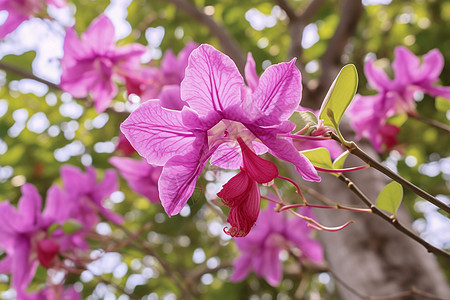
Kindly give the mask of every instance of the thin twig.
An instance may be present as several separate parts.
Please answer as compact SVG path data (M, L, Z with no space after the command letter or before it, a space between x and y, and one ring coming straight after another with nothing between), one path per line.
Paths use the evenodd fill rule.
M341 174L338 178L345 183L348 188L355 194L371 209L373 213L379 216L386 221L392 225L401 232L413 239L422 245L430 252L443 257L450 259L450 253L449 253L430 244L421 238L413 232L401 224L395 217L391 217L383 212L373 204L371 200L348 178L344 175Z
M371 166L400 184L404 187L408 189L416 194L426 200L450 214L450 206L440 201L436 198L430 194L415 185L381 164L367 154L354 143L352 141L349 146L344 144L339 137L335 133L330 133L332 138L340 143L348 149L351 153L370 165Z
M174 282L179 288L183 296L183 299L193 299L193 298L189 290L185 285L185 283L178 278L172 270L170 266L156 251L148 242L148 241L139 236L138 236L132 241L139 241L140 243L138 247L141 247L151 255L156 258L156 259L169 277L171 277ZM133 235L134 234L127 229L121 226L121 228L124 232L129 235Z
M50 88L58 90L60 90L60 87L56 84L41 78L25 70L16 67L5 63L0 61L0 69L4 70L5 71L13 73L21 77L31 79L37 81L46 85Z
M412 118L422 122L426 124L436 128L442 130L449 132L450 132L450 126L434 120L430 119L427 118L417 114L418 113L408 113L408 116Z
M234 61L241 72L244 70L246 60L245 56L240 47L238 43L230 34L225 27L218 23L210 16L206 14L197 7L192 3L185 0L166 0L166 2L169 2L175 5L181 10L185 12L193 18L208 27L212 35L216 37L219 41L225 53L229 55Z

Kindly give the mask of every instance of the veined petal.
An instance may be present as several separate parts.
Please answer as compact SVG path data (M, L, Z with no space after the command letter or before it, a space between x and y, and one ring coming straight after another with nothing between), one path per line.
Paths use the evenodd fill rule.
M263 144L269 148L269 152L280 159L290 162L295 165L297 171L305 180L312 181L319 181L321 180L311 162L302 154L297 151L291 140L281 138L277 138L277 134L283 132L287 129L292 128L290 122L283 122L280 126L272 128L268 128L246 125L249 130L257 137L261 140Z
M207 148L206 135L204 139L200 138L196 141L193 150L183 155L177 155L168 160L163 169L158 186L161 202L167 214L171 216L179 213L192 195L196 185L197 180L201 173L207 161L211 155Z
M99 54L103 54L114 46L115 32L114 26L110 19L105 15L103 14L98 17L92 21L86 32L82 36L82 41L91 47L92 50Z
M214 124L222 118L227 109L231 109L240 104L240 88L244 84L243 79L233 61L228 57L209 45L201 45L191 53L188 66L185 72L185 77L181 84L181 96L182 100L187 101L191 107L199 114L202 119L207 119Z
M258 156L247 146L243 140L239 138L238 141L240 146L242 150L244 170L248 173L249 176L257 182L262 184L270 182L278 176L278 170L275 164L269 161L265 160Z
M161 165L166 164L169 159L177 155L182 156L192 151L195 138L194 133L184 125L182 121L181 112L162 108L159 101L150 100L144 103L133 112L130 115L121 125L121 130L132 145L142 157L146 158L150 164Z
M255 223L258 217L260 209L260 193L259 188L257 182L250 179L249 184L247 188L247 197L241 201L240 205L231 207L227 220L228 223L232 226L224 232L234 237L243 237L247 235L250 231ZM242 174L244 171L241 171Z
M256 72L256 65L253 57L250 51L247 56L247 61L245 67L245 77L247 84L250 88L253 93L257 87L259 82L259 78Z
M214 153L211 158L210 163L221 168L230 169L239 169L242 165L242 156L240 152L240 147L236 144L226 143L222 143Z
M266 69L259 80L258 86L252 95L252 103L243 103L245 110L249 105L256 106L257 110L250 110L255 114L250 116L253 121L258 125L262 125L266 126L278 124L288 119L296 109L300 102L302 93L301 76L300 72L295 65L295 58L289 62L273 65Z
M249 190L253 184L251 182L252 180L245 171L240 171L237 175L233 176L228 182L224 184L221 190L217 195L219 197L223 199L224 204L230 207L236 207L242 204L242 202L247 200Z

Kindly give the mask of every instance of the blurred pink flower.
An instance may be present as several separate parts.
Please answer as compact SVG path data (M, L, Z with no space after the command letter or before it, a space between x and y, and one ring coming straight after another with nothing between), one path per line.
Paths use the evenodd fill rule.
M61 285L51 285L41 290L41 291L29 294L25 294L19 295L19 300L81 300L81 295L72 287L65 288Z
M73 28L67 28L64 43L64 55L61 61L62 73L60 86L65 91L71 94L75 97L86 97L90 94L92 95L95 107L98 112L102 112L107 108L118 91L114 78L120 78L125 81L130 80L130 77L140 69L140 56L146 52L146 47L140 44L135 43L124 46L117 47L114 40L115 30L113 25L109 18L102 14L93 21L85 33L81 35L81 41Z
M45 8L45 4L52 5L58 7L62 7L66 5L66 2L63 0L0 0L0 11L8 11L8 16L4 23L0 27L0 38L3 38L7 35L13 31L23 22L29 19L42 12Z
M412 114L416 114L414 94L418 92L422 92L434 97L440 96L450 99L450 87L438 86L439 76L442 71L444 64L444 60L442 55L438 49L433 49L423 56L423 62L405 47L395 47L394 59L392 66L394 73L394 79L392 80L379 68L374 67L374 60L367 60L364 70L369 83L378 93L377 95L369 96L356 95L349 109L348 113L351 119L351 125L357 133L357 138L365 137L369 139L377 151L381 152L389 149L397 143L396 136L400 129L392 125L385 124L387 119L395 115L405 113Z
M109 162L118 169L121 175L128 183L131 189L137 193L147 198L151 202L160 203L158 187L158 181L162 171L163 167L159 166L153 166L149 164L144 160L137 160L125 157L110 157Z
M162 107L170 109L181 110L184 105L188 104L181 100L180 91L180 85L184 77L186 69L188 65L188 59L192 51L198 47L198 43L190 42L185 47L176 57L170 49L166 51L162 60L159 68L155 67L143 67L139 73L127 82L127 88L129 93L133 93L141 97L142 102L153 99L160 99Z
M260 213L259 217L252 231L245 237L235 238L236 245L242 254L234 261L234 271L231 277L231 281L240 281L246 278L252 269L259 276L264 277L267 282L274 286L278 285L281 281L282 277L282 262L279 257L281 250L288 250L294 247L302 251L301 259L308 259L316 263L322 262L323 258L323 250L321 244L310 237L311 231L306 222L298 217L288 218L284 212L274 212L275 204L270 201L268 207ZM312 210L308 208L301 208L298 212L303 215L313 218Z
M53 187L48 191L45 211L41 212L42 204L42 200L38 192L34 186L30 184L25 184L21 187L22 195L19 200L17 209L7 201L0 202L0 248L6 253L6 257L0 260L0 273L8 274L12 274L11 286L19 293L25 291L28 285L34 276L37 267L39 263L46 268L52 267L55 262L56 256L62 248L67 247L61 234L46 232L53 223L63 224L67 215L67 206L61 205L61 200Z

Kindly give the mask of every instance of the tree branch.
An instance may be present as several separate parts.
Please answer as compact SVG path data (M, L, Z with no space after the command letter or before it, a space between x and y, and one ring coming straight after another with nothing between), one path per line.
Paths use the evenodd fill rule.
M381 164L367 154L355 144L351 142L352 147L350 148L344 145L342 140L335 134L331 132L331 137L343 145L348 148L351 153L370 165L370 166L384 174L400 184L407 189L408 189L416 194L426 200L450 214L450 206L440 201L436 198L430 194L415 185Z
M234 61L241 72L244 70L246 60L245 56L236 40L230 35L226 28L215 21L211 16L207 15L192 3L185 0L166 0L173 4L199 22L203 24L208 27L212 35L217 37L222 47L224 52L230 56Z
M4 70L4 71L13 73L21 77L31 79L37 81L46 85L50 88L58 90L60 90L60 87L56 84L41 78L29 72L11 65L7 64L4 63L0 61L0 69Z
M338 178L347 185L348 189L349 189L361 199L372 211L372 212L391 224L398 230L416 241L421 244L430 252L444 257L450 260L450 254L430 244L421 238L413 232L401 224L395 217L393 218L389 216L376 207L366 195L348 178L344 175L341 174Z

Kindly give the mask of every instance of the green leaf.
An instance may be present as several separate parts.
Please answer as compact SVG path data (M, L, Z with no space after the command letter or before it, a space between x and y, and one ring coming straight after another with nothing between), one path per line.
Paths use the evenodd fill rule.
M341 119L345 111L351 102L356 92L358 84L358 76L356 68L353 64L349 64L343 67L331 86L324 100L320 111L319 118L323 120L325 125L333 127L337 130Z
M344 151L340 156L335 159L332 165L333 169L343 169L344 165L346 159L350 153L349 151Z
M295 111L293 115L289 118L289 121L294 122L292 123L296 124L295 132L300 130L304 128L305 126L309 125L309 128L303 133L301 133L308 136L310 132L315 129L318 123L318 122L317 118L315 114L309 111Z
M47 232L49 235L53 233L55 231L60 228L60 225L57 223L53 223L47 230Z
M4 56L1 60L2 63L7 65L18 69L29 73L32 73L32 63L35 59L36 53L35 51L29 51L27 52L26 52L21 55L8 55ZM12 72L7 72L8 81L9 80L15 80L22 79L23 77L15 74Z
M447 112L449 109L450 111L450 100L443 97L437 97L435 101L435 106L437 110L443 112Z
M409 116L405 113L403 114L398 114L393 116L389 118L388 118L386 122L389 124L394 125L398 127L400 127L407 121L408 117Z
M73 219L69 219L69 220L65 222L62 226L63 232L67 234L72 234L83 228L83 225L79 222L78 221Z
M333 168L330 155L327 149L322 147L318 148L317 148L310 150L305 150L300 152L307 157L311 162L313 165L322 168L331 169Z
M403 189L401 185L394 181L384 187L380 193L376 201L376 206L381 209L385 210L391 213L395 216L398 208L400 206L403 196Z

